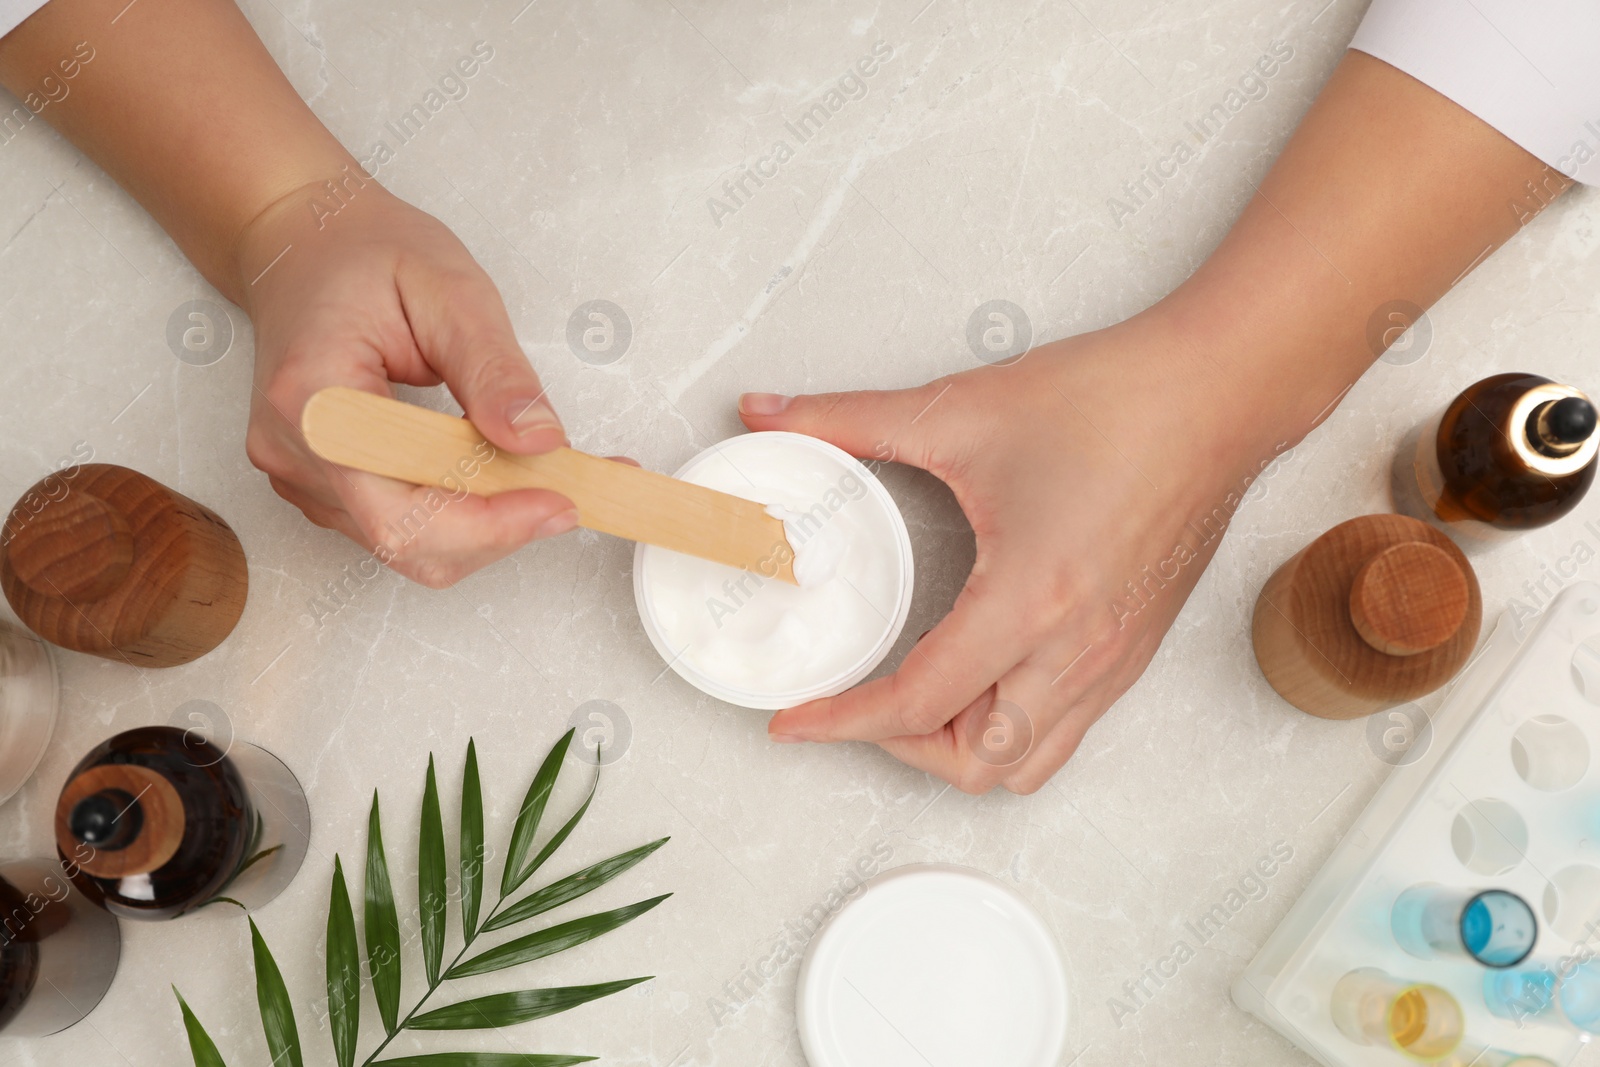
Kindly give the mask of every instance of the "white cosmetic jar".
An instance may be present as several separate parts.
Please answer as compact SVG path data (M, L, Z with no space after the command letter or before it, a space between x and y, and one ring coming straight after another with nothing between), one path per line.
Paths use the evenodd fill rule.
M864 679L885 658L903 628L910 606L914 576L912 549L904 521L890 494L866 467L836 446L802 434L769 431L745 434L716 444L688 461L674 476L689 482L786 509L792 547L803 560L814 538L818 552L826 541L832 577L806 589L640 542L634 560L634 592L639 613L650 642L673 671L707 694L736 705L759 710L778 710L842 692Z

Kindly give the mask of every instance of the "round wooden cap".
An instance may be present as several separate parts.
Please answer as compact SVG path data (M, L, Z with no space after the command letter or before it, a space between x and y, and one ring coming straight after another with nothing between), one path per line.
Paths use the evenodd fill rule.
M89 769L68 782L59 799L55 816L56 841L62 857L96 878L115 879L157 870L173 858L184 836L186 819L182 800L167 778L148 768L127 764L104 764ZM98 847L81 839L73 830L73 814L80 804L106 794L129 797L118 812L118 818L127 817L136 805L138 825L127 842L116 848Z
M18 580L41 596L70 601L99 599L114 590L127 576L135 554L132 534L124 515L94 495L80 490L45 505L36 515L24 516L14 511L10 520L9 563Z
M1356 575L1349 596L1351 621L1364 641L1378 651L1391 655L1410 656L1441 646L1459 631L1468 612L1469 592L1467 577L1452 557L1436 545L1412 541L1387 548L1368 560Z
M1404 515L1374 514L1351 519L1332 528L1283 564L1264 585L1252 618L1252 643L1266 680L1291 704L1312 714L1330 718L1352 718L1413 700L1444 685L1469 659L1481 626L1483 600L1469 560L1442 531Z

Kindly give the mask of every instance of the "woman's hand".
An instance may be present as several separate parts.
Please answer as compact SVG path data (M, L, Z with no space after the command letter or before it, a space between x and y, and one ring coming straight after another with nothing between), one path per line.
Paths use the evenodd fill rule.
M1242 424L1248 398L1217 364L1194 355L1156 315L1034 349L1011 366L974 369L909 390L784 397L748 393L740 411L751 430L790 430L817 436L863 458L892 459L926 469L950 486L975 531L977 554L970 576L951 613L915 646L894 675L776 714L768 727L775 740L867 740L971 793L1002 785L1015 792L1035 791L1072 755L1090 725L1136 680L1151 658L1220 541L1221 533L1254 476L1287 446L1265 427Z
M77 0L47 5L0 41L0 83L21 94L30 91L84 40L103 44L74 80L70 99L43 114L144 205L209 281L248 312L256 329L256 369L246 450L277 491L316 523L342 531L397 570L429 586L444 586L535 539L575 526L573 505L558 494L531 490L483 498L411 486L327 464L310 453L298 429L301 410L312 392L339 384L386 395L394 384L447 385L481 432L498 449L528 455L563 444L563 430L517 343L501 298L489 278L445 225L392 196L368 176L298 96L235 3L177 0L135 7L124 0ZM115 47L101 35L116 22Z
M954 608L888 678L780 713L768 725L774 739L876 741L905 761L975 793L999 784L1019 793L1037 789L1068 759L1091 724L1137 679L1193 588L1252 478L1326 416L1387 342L1393 307L1426 308L1566 187L1565 179L1476 117L1379 59L1349 52L1231 230L1199 270L1152 309L1116 327L1040 347L1007 368L974 370L912 390L796 398L747 396L741 404L747 426L814 434L863 457L892 458L926 468L951 486L977 535L977 562Z
M306 399L324 386L343 385L390 396L392 383L425 386L446 382L468 417L494 446L509 452L534 455L565 444L565 434L514 334L503 302L493 283L456 237L441 222L398 199L367 178L335 214L326 211L330 200L319 186L283 197L250 225L240 244L240 284L255 331L257 361L246 452L277 492L317 524L338 530L376 554L380 561L427 586L442 587L512 552L532 539L562 534L577 524L572 503L557 493L528 489L487 498L406 484L332 465L312 454L298 427Z

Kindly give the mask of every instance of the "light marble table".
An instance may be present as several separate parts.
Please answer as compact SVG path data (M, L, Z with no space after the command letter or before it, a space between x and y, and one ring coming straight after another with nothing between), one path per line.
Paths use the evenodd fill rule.
M1402 433L1474 378L1518 367L1595 386L1600 227L1593 195L1572 194L1490 259L1429 315L1430 347L1374 367L1328 422L1263 478L1150 670L1038 795L967 797L866 747L771 746L760 715L717 703L662 670L633 609L630 546L584 532L527 550L443 592L388 575L346 583L348 603L318 626L310 605L357 568L364 553L279 500L243 453L252 337L236 309L227 354L176 359L166 337L175 308L217 298L132 200L40 123L0 147L7 192L0 205L0 493L7 501L77 448L143 470L216 509L237 529L252 564L244 620L220 650L188 666L154 672L61 652L62 723L36 779L0 811L0 855L44 853L55 792L78 755L112 731L167 721L186 700L214 701L238 735L281 754L308 789L316 823L311 854L292 889L257 915L295 993L313 1063L333 1062L316 1020L323 918L334 854L358 864L371 789L382 788L401 899L414 893L414 821L428 752L438 754L448 822L468 736L478 739L495 833L502 836L538 757L587 701L615 704L631 737L557 872L667 833L668 848L592 899L609 907L669 889L675 897L630 928L526 970L530 986L657 974L637 990L470 1046L594 1053L615 1064L801 1065L792 1007L804 926L863 858L969 864L1015 885L1045 914L1067 957L1073 1010L1067 1058L1081 1064L1302 1064L1310 1059L1230 1004L1226 990L1388 772L1361 723L1318 722L1284 705L1254 669L1247 634L1254 594L1273 568L1334 522L1383 507L1387 457ZM1219 239L1339 57L1364 8L1361 0L1021 4L907 0L872 6L678 3L323 3L248 0L245 9L298 88L359 157L390 144L382 180L454 227L503 288L517 331L582 447L666 469L738 429L736 392L906 385L974 365L966 327L975 307L1000 298L1024 308L1037 341L1103 326L1143 307L1180 281ZM89 1021L45 1042L0 1041L0 1064L187 1063L172 984L177 984L236 1064L264 1063L243 921L128 926L121 974ZM896 467L885 474L913 532L919 580L911 619L890 664L951 604L972 558L971 535L947 491L927 476ZM1111 206L1277 42L1293 53L1199 154L1129 214ZM1593 532L1600 496L1572 519L1478 560L1491 616ZM1293 856L1174 976L1136 1002L1123 992L1276 845ZM575 359L568 316L596 298L623 308L633 336L613 363ZM469 89L401 143L394 125L480 40L494 50ZM891 57L805 141L787 128L881 40ZM722 189L758 163L769 176L732 203Z

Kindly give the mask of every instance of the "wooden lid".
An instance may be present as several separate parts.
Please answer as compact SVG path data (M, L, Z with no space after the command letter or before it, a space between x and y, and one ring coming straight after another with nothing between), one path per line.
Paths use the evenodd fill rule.
M1395 545L1369 558L1354 578L1349 597L1350 618L1361 638L1378 651L1397 656L1414 655L1440 646L1457 633L1466 617L1469 599L1468 579L1452 557L1434 544L1410 542Z
M9 512L0 542L0 589L22 623L49 643L137 666L170 666L191 661L218 645L239 620L248 591L248 570L242 547L228 525L211 511L138 472L110 464L86 463L51 475L26 491Z
M102 764L86 771L69 781L59 798L55 818L56 841L62 856L96 878L115 879L155 871L172 859L183 839L186 821L183 802L169 780L149 768L128 764ZM79 834L85 823L96 824L105 831L94 842Z
M1401 515L1379 514L1358 517L1332 528L1279 568L1263 588L1252 620L1252 638L1258 662L1271 685L1292 704L1310 713L1331 718L1350 718L1409 701L1443 686L1466 663L1477 641L1482 619L1481 593L1469 561L1447 535L1426 523Z
M74 601L99 599L114 590L128 575L134 556L134 540L125 517L98 497L81 490L44 505L37 514L26 516L14 511L9 522L9 564L17 579L41 596Z

